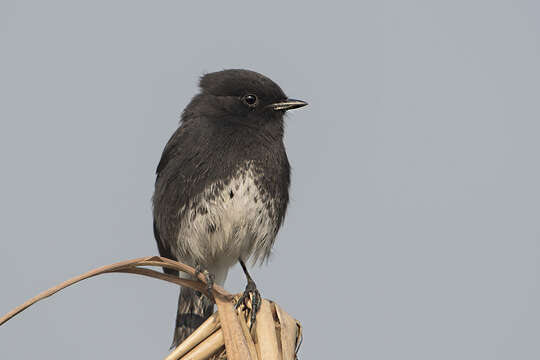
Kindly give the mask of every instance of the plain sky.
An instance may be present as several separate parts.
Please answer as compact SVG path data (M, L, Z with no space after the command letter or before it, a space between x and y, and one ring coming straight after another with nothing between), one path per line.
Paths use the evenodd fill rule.
M268 265L252 270L263 296L274 300L304 324L304 340L299 356L304 359L540 359L540 6L538 1L296 1L247 2L121 1L0 1L0 313L4 313L43 290L94 267L157 253L152 233L151 205L154 171L166 141L177 126L181 111L197 91L199 75L227 68L249 68L271 77L292 97L307 100L311 105L287 116L286 145L293 170L290 208ZM116 274L88 280L38 304L0 328L0 359L162 359L171 342L178 290L174 285L132 275ZM225 286L231 291L241 291L245 280L237 266Z

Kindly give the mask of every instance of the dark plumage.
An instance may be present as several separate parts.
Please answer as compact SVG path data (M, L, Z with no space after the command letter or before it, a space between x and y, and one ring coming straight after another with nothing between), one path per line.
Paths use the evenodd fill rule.
M245 70L225 70L203 76L200 82L201 92L193 98L182 114L181 124L167 143L158 166L153 202L154 214L154 232L160 254L165 257L200 266L215 275L216 282L223 285L229 268L240 259L262 260L267 258L285 215L289 197L290 169L283 142L283 115L286 110L306 105L303 101L288 99L277 84L260 74ZM213 312L210 300L186 288L181 289L173 346L178 344ZM166 269L166 273L176 273Z

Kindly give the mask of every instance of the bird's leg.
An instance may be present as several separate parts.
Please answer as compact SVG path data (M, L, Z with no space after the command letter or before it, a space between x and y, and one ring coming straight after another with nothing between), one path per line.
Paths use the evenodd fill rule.
M251 298L251 303L250 330L256 320L256 315L261 305L261 297L255 283L251 277L243 260L240 257L239 261L246 276L247 280L247 284L244 292L237 302L236 307L237 309L241 304L245 305L247 300Z
M214 280L215 278L214 274L209 273L208 270L202 268L200 264L195 265L195 277L197 280L198 276L198 275L202 273L205 277L206 281L206 285L208 293L211 297L211 292L213 288L214 284Z

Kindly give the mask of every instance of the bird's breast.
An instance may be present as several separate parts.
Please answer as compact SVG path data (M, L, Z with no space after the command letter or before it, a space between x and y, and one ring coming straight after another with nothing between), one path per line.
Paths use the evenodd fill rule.
M187 256L202 264L216 262L228 262L232 265L241 257L245 259L251 256L262 258L267 257L278 229L278 222L274 217L274 201L261 186L260 175L252 167L246 166L241 168L230 178L216 181L208 185L182 212L178 243L179 258Z

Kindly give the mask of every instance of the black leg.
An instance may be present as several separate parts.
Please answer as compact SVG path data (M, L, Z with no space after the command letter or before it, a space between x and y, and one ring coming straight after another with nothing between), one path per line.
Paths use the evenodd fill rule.
M251 304L250 329L256 321L256 315L261 305L261 297L255 283L251 277L243 260L239 259L240 264L242 268L247 279L247 284L244 292L236 304L237 309L241 304L245 304L247 300L251 298Z

